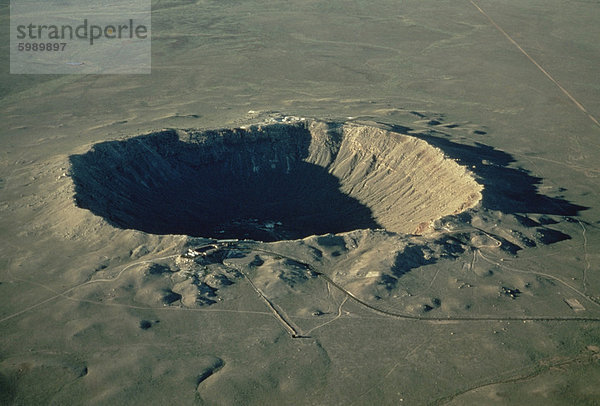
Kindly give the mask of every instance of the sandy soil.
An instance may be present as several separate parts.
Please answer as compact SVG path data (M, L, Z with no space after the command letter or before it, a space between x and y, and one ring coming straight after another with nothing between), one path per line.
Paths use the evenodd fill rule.
M597 70L600 5L587 1L469 1L288 2L156 1L153 14L152 75L29 76L8 74L8 40L1 44L0 222L0 403L5 404L412 404L598 404L600 367L599 170L600 98ZM263 229L273 242L215 242L214 236L155 233L111 218L105 193L91 193L87 202L97 198L96 206L82 207L75 160L104 145L125 145L138 137L168 129L199 129L234 128L286 115L371 127L403 136L468 172L482 188L480 202L460 214L413 221L423 227L397 229L397 205L387 211L378 204L399 190L388 183L367 199L346 180L369 157L355 154L356 164L330 166L342 192L373 212L378 227L335 230L288 241L277 233L277 218L244 221L244 229ZM404 163L382 136L368 139L356 129L347 133L393 169ZM168 208L186 206L158 192L150 199L164 211L149 211L143 225L160 223ZM444 188L445 177L434 171L425 178L436 195L466 196ZM148 156L138 159L138 170L128 161L101 170L107 177L143 169ZM1 6L1 27L8 27L8 7ZM123 218L141 219L138 208ZM314 164L327 157L313 152Z

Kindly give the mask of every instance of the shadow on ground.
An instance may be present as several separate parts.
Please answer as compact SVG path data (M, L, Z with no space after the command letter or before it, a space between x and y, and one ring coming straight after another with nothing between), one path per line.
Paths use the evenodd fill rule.
M509 154L477 142L474 146L455 143L448 139L433 135L413 132L410 128L403 126L392 126L395 131L407 133L419 138L440 149L449 157L457 160L460 164L468 167L477 177L478 182L484 185L482 193L482 206L491 210L497 210L506 214L541 214L567 216L576 216L581 211L588 209L588 207L577 205L557 197L549 197L538 193L538 187L543 179L531 175L527 170L508 167L516 160Z

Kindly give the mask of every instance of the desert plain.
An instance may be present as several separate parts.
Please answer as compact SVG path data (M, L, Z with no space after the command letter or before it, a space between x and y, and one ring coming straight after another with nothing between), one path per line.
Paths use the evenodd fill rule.
M120 404L279 405L428 405L600 405L600 156L599 2L589 1L288 1L164 1L152 2L152 74L143 75L9 75L9 41L3 41L0 82L0 403L8 405ZM2 34L8 36L9 6L1 5Z

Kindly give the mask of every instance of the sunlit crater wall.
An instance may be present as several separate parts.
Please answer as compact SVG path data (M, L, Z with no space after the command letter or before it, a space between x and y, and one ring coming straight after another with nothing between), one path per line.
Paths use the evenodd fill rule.
M417 138L369 126L345 125L339 130L340 136L328 135L325 123L314 122L310 126L313 141L308 161L327 168L330 173L340 180L341 190L371 209L374 219L386 229L400 233L412 233L424 231L432 220L448 215L459 213L474 206L480 201L482 187L473 178L468 170L454 161L446 158L440 150Z

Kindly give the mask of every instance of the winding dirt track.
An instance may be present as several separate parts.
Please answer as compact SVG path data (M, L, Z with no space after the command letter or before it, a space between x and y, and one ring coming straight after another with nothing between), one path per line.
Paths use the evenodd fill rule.
M502 321L534 321L557 322L579 322L583 321L592 322L600 322L600 317L575 317L553 316L516 316L502 317L485 315L485 316L464 317L460 316L436 317L428 317L394 312L376 307L364 301L334 281L328 276L317 270L308 263L293 257L274 251L254 246L257 243L244 242L239 244L237 248L262 252L283 257L301 264L314 273L325 280L349 298L361 305L375 312L388 316L401 319L434 322L452 321L475 322L480 322L491 321L495 322ZM287 324L285 329L289 330Z

